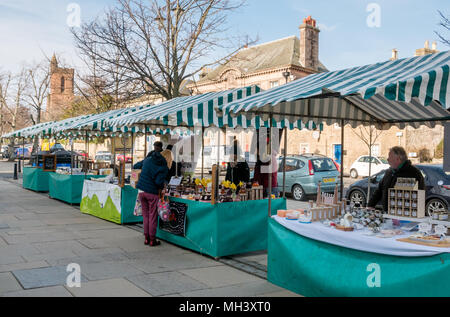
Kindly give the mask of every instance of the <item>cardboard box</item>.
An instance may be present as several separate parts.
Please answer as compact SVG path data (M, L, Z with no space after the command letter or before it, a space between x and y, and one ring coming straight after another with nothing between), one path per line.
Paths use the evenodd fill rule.
M136 188L138 182L140 177L141 171L142 170L132 170L131 173L130 181L130 185L134 188Z

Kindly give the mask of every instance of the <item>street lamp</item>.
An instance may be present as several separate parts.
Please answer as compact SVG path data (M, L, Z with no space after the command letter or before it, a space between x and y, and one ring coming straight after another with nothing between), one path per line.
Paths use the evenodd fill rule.
M288 82L288 80L291 74L289 71L286 71L282 73L282 74L286 81L287 84Z

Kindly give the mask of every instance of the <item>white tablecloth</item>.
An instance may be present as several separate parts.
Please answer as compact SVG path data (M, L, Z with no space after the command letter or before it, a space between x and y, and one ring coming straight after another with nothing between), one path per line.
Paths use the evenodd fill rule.
M296 220L289 220L274 215L273 219L288 229L306 237L323 242L339 246L367 252L399 256L415 257L420 256L432 256L437 254L450 252L450 248L432 247L397 241L395 239L406 238L412 234L409 232L404 235L395 236L391 238L381 238L374 236L363 235L370 231L366 229L360 230L356 230L352 232L345 232L332 227L328 227L319 222L315 222L308 224L303 224Z

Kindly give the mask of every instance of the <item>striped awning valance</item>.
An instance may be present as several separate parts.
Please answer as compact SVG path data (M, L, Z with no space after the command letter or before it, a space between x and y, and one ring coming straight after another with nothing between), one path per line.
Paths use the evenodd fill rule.
M276 121L284 119L294 122L298 120L332 123L344 121L353 125L364 124L375 122L379 124L394 124L399 126L424 124L432 125L437 121L444 121L449 119L449 112L445 111L450 107L450 82L449 78L450 62L450 51L386 62L330 72L314 74L292 82L228 104L222 107L223 114L232 116L245 115L247 119L260 115L264 119L272 114Z

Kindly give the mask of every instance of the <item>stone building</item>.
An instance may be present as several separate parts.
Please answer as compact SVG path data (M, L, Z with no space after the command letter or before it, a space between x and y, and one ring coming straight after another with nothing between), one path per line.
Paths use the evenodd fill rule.
M320 30L316 27L316 21L309 16L305 19L300 27L300 38L293 36L243 49L230 58L227 62L213 70L207 69L203 69L198 81L192 83L187 87L192 90L194 94L201 94L214 91L219 91L253 85L258 85L261 89L266 90L283 84L289 81L297 79L318 72L328 71L325 67L319 60L319 34Z
M74 69L68 68L62 68L58 67L58 63L55 55L53 55L50 65L50 92L48 96L45 116L46 120L59 120L62 116L65 110L70 107L74 98Z

